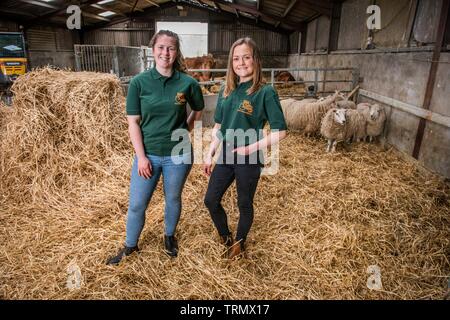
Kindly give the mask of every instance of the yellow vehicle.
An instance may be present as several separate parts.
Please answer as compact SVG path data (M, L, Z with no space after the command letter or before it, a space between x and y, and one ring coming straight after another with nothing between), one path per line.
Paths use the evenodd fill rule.
M25 46L23 34L19 32L0 32L0 95L10 96L9 90L13 81L20 75L26 74L27 69L27 60L25 50Z

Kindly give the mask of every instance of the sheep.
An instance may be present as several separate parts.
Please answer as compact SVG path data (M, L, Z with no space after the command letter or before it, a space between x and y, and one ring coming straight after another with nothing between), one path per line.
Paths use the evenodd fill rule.
M373 139L381 135L383 131L386 118L386 114L384 108L378 104L373 104L370 108L369 115L366 114L367 127L366 128L367 136L369 136L369 142L373 142Z
M335 94L327 97L321 101L310 103L305 105L303 115L303 132L308 136L314 134L319 133L320 129L321 121L326 112L332 107L334 102L341 96L336 92Z
M342 94L341 96L339 92L336 93L327 97L322 100L310 102L312 99L307 99L292 103L286 102L284 108L282 104L283 112L289 129L300 130L304 132L307 136L314 134L319 133L320 129L321 120L323 116L329 109L333 107L333 103L337 100L343 100Z
M317 101L317 99L308 99L298 100L290 98L282 100L280 102L282 109L288 128L293 129L297 128L296 123L296 119L301 112L300 109L304 108L305 105Z
M285 119L287 123L288 127L290 127L290 123L289 123L293 118L293 114L295 110L295 109L293 106L294 102L297 106L298 105L300 101L290 98L288 99L284 99L280 101L281 106Z
M339 141L344 141L346 134L346 109L339 109L333 108L328 110L321 122L320 132L328 141L326 152L335 152L336 146Z
M303 99L301 100L302 104L313 103L319 101L323 101L319 99L319 100L315 98L305 98L307 99ZM321 99L323 99L322 97Z
M360 140L365 141L366 137L366 119L362 111L350 109L345 109L346 120L345 137L345 141L349 142L354 141L359 142Z
M370 104L366 102L362 102L364 103L359 103L356 107L356 109L361 110L365 110L366 108L370 108Z
M291 110L292 109L299 109L297 108L302 107L305 105L309 103L317 102L318 100L313 98L309 98L300 100L298 100L291 98L286 99L280 100L281 108L282 106L283 113L285 112L289 113ZM293 106L293 104L295 101L295 106Z
M356 109L356 105L353 101L349 100L341 100L336 102L336 107L342 109Z

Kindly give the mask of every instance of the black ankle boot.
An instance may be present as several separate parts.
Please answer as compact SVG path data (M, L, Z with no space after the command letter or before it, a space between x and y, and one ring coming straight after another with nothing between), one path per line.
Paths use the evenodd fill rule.
M223 235L219 236L221 237L221 243L226 246L229 247L233 244L233 241L231 233L227 234L229 235Z
M127 256L134 252L139 250L138 247L139 246L131 247L124 246L122 249L120 249L116 256L111 257L107 260L106 264L109 265L117 265L121 261L124 256Z
M164 239L165 250L168 255L172 257L177 257L178 251L178 244L176 238L173 236L166 236L165 234Z

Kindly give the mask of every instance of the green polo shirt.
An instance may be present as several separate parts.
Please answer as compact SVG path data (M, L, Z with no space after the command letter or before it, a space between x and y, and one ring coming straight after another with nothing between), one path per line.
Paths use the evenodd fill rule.
M238 84L235 90L226 98L223 97L223 88L220 90L214 118L215 122L221 124L220 132L224 140L230 142L233 137L235 146L249 145L263 138L262 134L262 130L267 122L269 123L271 130L286 130L287 128L278 95L273 87L267 84L262 86L259 90L251 95L249 95L245 92L252 86L252 80ZM229 130L227 134L227 129L241 129L246 132L245 138L240 141L235 136L231 136ZM255 129L255 135L249 134L248 129Z
M158 156L167 156L171 155L172 149L182 141L189 145L186 150L190 150L190 141L187 132L187 118L186 103L189 103L192 110L199 111L204 108L204 102L202 92L198 82L187 74L175 70L170 78L163 76L154 68L140 73L131 80L129 85L126 104L126 111L127 115L137 115L141 116L141 120L140 125L143 137L143 141L146 154L150 154ZM178 129L185 129L185 134L179 137L177 141L171 141L172 133Z

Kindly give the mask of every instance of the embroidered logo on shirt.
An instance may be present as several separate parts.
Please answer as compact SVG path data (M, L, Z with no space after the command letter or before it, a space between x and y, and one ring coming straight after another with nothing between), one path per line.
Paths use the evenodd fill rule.
M252 115L253 113L253 107L250 102L251 101L246 100L243 100L237 111L248 115Z
M175 98L175 103L178 105L184 105L186 102L186 98L184 93L180 92L178 92Z

